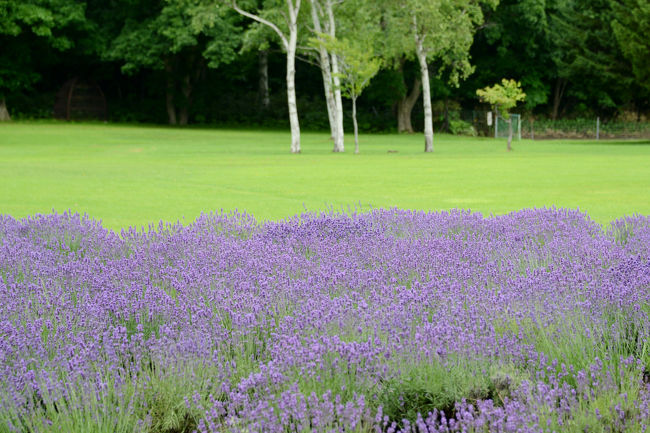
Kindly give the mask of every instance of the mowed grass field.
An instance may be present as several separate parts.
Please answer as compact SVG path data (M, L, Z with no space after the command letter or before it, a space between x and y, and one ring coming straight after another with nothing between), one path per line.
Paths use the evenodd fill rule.
M435 153L423 154L423 135L361 135L361 155L353 155L353 137L347 137L347 153L333 155L328 133L302 133L302 155L289 153L289 132L125 126L97 124L19 123L0 124L0 213L19 217L68 209L102 219L105 226L113 229L145 225L162 220L191 222L199 213L222 209L246 211L261 220L285 218L305 211L401 207L407 209L440 210L455 208L498 214L524 208L550 206L578 208L602 224L632 213L650 214L650 141L514 141L514 152L506 152L505 140L435 135Z

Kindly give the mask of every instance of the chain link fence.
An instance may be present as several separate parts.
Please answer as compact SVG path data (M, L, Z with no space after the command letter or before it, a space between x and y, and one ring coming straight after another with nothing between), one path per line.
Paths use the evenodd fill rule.
M527 115L521 115L521 139L610 139L623 138L650 139L650 121L624 121L610 120L604 121L598 118L566 119L553 120L549 119L536 119ZM460 135L469 135L495 137L495 117L492 113L492 123L488 124L488 111L472 110L457 110L453 111L433 113L436 121L436 130L448 132ZM517 138L517 127L513 138Z

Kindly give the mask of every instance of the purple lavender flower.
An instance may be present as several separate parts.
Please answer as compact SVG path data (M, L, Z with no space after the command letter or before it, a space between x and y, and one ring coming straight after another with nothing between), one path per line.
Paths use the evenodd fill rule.
M650 410L650 217L636 216L618 220L605 230L578 211L552 208L527 210L490 218L466 211L430 213L391 209L362 214L306 214L281 222L259 223L247 214L205 214L188 226L169 224L112 232L89 218L70 214L38 215L21 220L0 215L0 422L12 431L83 431L88 422L110 431L275 431L448 432L645 431Z

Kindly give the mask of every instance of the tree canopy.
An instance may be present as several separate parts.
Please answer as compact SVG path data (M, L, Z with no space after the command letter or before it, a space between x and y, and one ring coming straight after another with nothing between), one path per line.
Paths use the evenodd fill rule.
M500 84L496 84L492 86L488 86L483 89L478 89L476 92L481 101L489 103L501 116L507 120L508 124L508 133L507 149L511 151L512 133L512 122L510 110L515 107L517 103L526 99L526 95L522 89L520 83L512 79L507 79L503 78Z
M586 117L647 119L650 114L650 4L642 0L236 0L0 0L0 119L51 116L57 91L72 77L83 77L99 84L108 102L110 120L180 124L197 123L240 125L294 126L293 149L299 150L298 116L307 129L331 129L335 152L344 150L343 131L352 127L351 101L341 101L342 54L308 42L320 33L340 41L359 41L373 57L381 58L381 66L359 100L357 118L360 130L425 131L425 149L433 150L433 130L446 127L440 110L481 110L476 91L508 77L520 82L528 97L515 110L537 118Z
M638 84L650 90L650 3L644 0L611 0L613 20L611 25L622 53L625 58L631 63L635 78Z
M52 57L73 47L77 41L76 37L87 26L84 4L73 0L1 0L0 8L0 120L8 120L9 114L5 105L5 98L9 95L28 90L41 78L41 69L45 69Z
M526 99L526 95L523 91L520 83L514 80L503 78L501 84L485 87L487 88L477 90L477 95L481 100L494 106L497 111L506 119L510 117L510 110L515 107L517 103Z

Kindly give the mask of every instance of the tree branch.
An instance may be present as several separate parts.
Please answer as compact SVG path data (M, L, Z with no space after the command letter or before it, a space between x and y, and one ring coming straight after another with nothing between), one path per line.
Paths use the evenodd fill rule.
M236 1L232 0L232 5L233 9L242 15L254 20L260 23L269 27L277 33L285 47L285 49L289 49L289 43L286 37L282 31L273 23L259 16L246 11L240 8Z
M301 0L296 0L295 5L292 4L293 7L294 5L294 17L297 18L298 12L300 10L301 4Z
M309 46L297 45L297 50L301 50L309 54L309 53L314 54L314 53L318 53L318 48L313 46Z
M319 68L321 67L319 63L314 61L311 59L307 57L304 57L300 55L296 54L296 59L297 59L303 62Z

